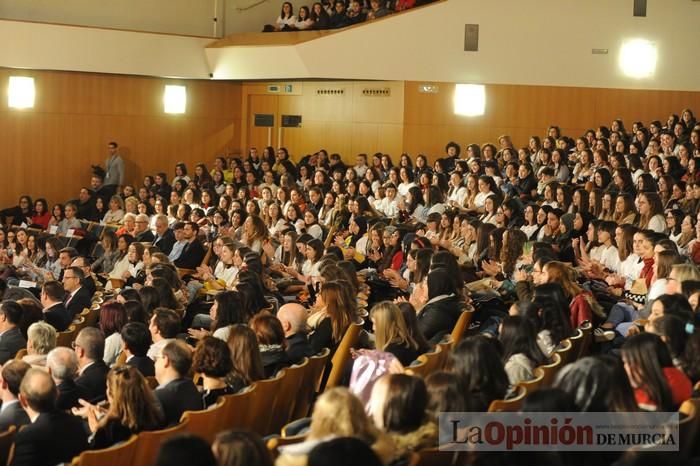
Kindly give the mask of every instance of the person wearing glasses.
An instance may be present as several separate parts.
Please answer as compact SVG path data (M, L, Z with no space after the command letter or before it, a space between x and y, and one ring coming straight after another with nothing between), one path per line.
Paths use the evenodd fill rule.
M135 222L135 228L134 235L137 242L152 243L155 238L149 227L149 217L144 214L137 214Z
M86 287L82 286L82 282L85 277L83 270L77 266L71 266L65 269L63 276L63 287L66 294L64 306L73 318L81 313L86 308L91 307L91 293Z

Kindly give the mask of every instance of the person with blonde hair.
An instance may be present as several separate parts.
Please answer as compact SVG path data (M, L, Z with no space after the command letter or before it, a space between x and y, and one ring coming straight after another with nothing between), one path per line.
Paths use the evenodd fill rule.
M51 325L45 322L35 322L28 328L27 335L27 355L23 357L23 361L33 366L45 366L48 353L56 347L57 339L57 333L55 328Z
M306 465L308 453L317 445L329 437L350 437L358 439L369 445L385 465L396 459L395 447L388 435L379 430L367 415L362 402L345 387L336 387L324 392L318 399L313 409L310 428L306 441L296 445L293 449L285 449L276 462L276 466Z
M410 365L421 353L419 345L410 333L402 312L398 305L389 301L384 301L375 305L372 309L370 316L374 327L375 341L376 349L391 353L405 366Z
M686 263L684 264L673 264L666 283L666 287L665 294L682 294L682 284L687 281L691 280L696 281L700 281L700 271L695 265Z
M92 449L98 449L107 448L117 443L126 441L133 435L143 431L159 429L163 423L161 412L157 407L156 399L146 380L137 368L128 365L124 365L112 369L107 375L107 401L110 408L106 409L80 400L82 407L73 409L73 413L86 418L91 432L90 445Z

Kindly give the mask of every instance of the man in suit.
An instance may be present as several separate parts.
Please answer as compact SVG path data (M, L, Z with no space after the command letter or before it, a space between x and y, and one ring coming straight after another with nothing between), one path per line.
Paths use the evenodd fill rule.
M175 236L172 230L169 228L167 216L161 214L156 217L155 223L156 233L152 244L160 249L160 251L166 255L170 254L175 243Z
M58 392L58 396L56 404L57 409L66 411L79 405L78 399L84 398L84 394L75 381L78 370L78 362L76 354L72 349L65 347L56 347L48 353L47 357L46 366L56 385Z
M195 269L200 266L206 252L201 242L198 238L199 226L194 222L186 222L183 231L185 239L187 242L179 258L174 263L178 268L189 269Z
M27 362L12 360L5 364L0 373L0 399L2 402L0 409L0 431L5 432L12 424L18 428L29 423L29 418L19 402L18 396L20 389L20 385L26 373L31 367Z
M21 349L26 347L26 341L18 326L23 317L23 309L19 304L13 301L3 301L0 305L0 365L15 357L16 353Z
M84 278L81 282L83 287L87 289L91 298L95 293L97 289L96 285L95 280L92 274L91 265L87 258L84 256L78 256L72 261L71 266L78 267L83 271Z
M57 395L57 388L51 377L46 371L39 369L29 369L21 384L20 389L19 399L31 422L19 431L15 439L15 451L11 466L39 466L54 465L60 463L69 463L73 458L88 448L86 431L80 418L56 409L55 402Z
M81 330L76 339L74 345L76 354L78 359L79 375L76 380L76 383L83 392L86 400L93 404L105 399L106 395L106 379L109 369L103 360L105 341L103 334L99 329L91 327L86 327Z
M309 343L306 332L306 323L307 311L304 307L297 303L289 303L280 307L277 313L277 317L281 323L284 331L287 345L286 350L287 355L292 364L299 364L303 358L314 354Z
M166 345L156 359L155 367L156 375L159 385L154 392L161 404L167 425L173 425L178 423L183 413L189 410L200 410L204 409L202 397L188 374L192 363L192 351L183 341L173 340Z
M136 242L142 242L149 243L153 242L154 238L153 234L149 228L149 217L144 214L137 214L135 222L135 229L134 234Z
M122 350L126 355L126 364L137 368L144 377L155 376L155 368L153 360L146 355L152 342L150 332L146 325L140 322L130 322L122 327L121 336L123 344Z
M86 308L90 308L92 304L91 302L92 296L87 288L82 285L82 282L85 277L83 270L79 267L75 266L70 266L64 271L63 280L63 284L64 290L67 294L64 303L65 307L71 315L71 321Z
M66 330L72 321L72 316L63 304L64 292L63 285L57 281L48 281L43 285L41 295L41 302L43 309L44 320L55 328L59 332Z

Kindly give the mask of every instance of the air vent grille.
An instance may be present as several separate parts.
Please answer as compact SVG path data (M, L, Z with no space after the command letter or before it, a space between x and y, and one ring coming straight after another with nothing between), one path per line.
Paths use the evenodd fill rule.
M372 97L389 97L391 94L391 88L366 88L362 90L363 96Z
M335 96L344 95L345 91L345 89L341 88L330 88L326 89L318 89L316 90L316 94L320 96Z

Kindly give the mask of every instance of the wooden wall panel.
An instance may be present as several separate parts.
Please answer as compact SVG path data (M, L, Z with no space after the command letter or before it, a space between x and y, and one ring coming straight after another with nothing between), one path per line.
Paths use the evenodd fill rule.
M241 137L241 85L236 83L203 81L186 81L188 96L188 109L185 115L165 115L162 109L163 86L167 83L180 83L174 80L64 72L18 71L0 69L0 83L7 83L8 77L15 74L31 75L35 78L36 94L35 108L21 111L8 108L5 92L0 102L0 162L3 169L3 189L0 193L0 207L12 204L22 192L35 197L45 196L50 203L61 202L76 195L79 187L89 183L91 164L104 164L107 141L118 140L127 165L127 183L140 183L144 175L163 170L171 176L175 162L184 161L190 166L202 161L211 163L216 155L238 149Z
M688 92L582 88L537 86L486 85L486 114L478 117L465 117L454 115L452 98L455 87L453 83L437 83L440 91L436 94L423 94L418 92L418 82L406 82L404 94L404 114L403 149L410 154L424 153L432 159L443 155L446 142L453 140L462 144L495 142L500 134L510 134L516 146L526 145L531 135L544 135L548 126L554 124L560 126L565 135L578 136L587 129L602 125L609 126L613 119L621 117L630 128L635 119L647 123L654 119L665 121L670 113L679 113L686 107L700 111L700 93Z
M302 128L283 128L282 145L288 148L293 160L297 160L307 154L315 152L322 148L328 149L329 153L337 152L347 161L353 161L357 153L372 153L380 150L392 154L399 154L403 144L403 98L404 86L402 82L361 82L344 81L340 82L293 82L293 93L268 94L267 86L272 83L244 83L242 88L244 107L240 113L250 115L250 96L263 95L278 95L278 104L276 113L280 119L282 114L294 114L302 116ZM390 96L365 96L362 91L367 88L389 88ZM253 143L248 136L241 140L241 153ZM318 94L317 90L343 90L342 94ZM275 83L283 88L286 83ZM250 124L250 119L246 119L246 124ZM277 127L273 132L277 135ZM243 131L246 135L251 132Z

